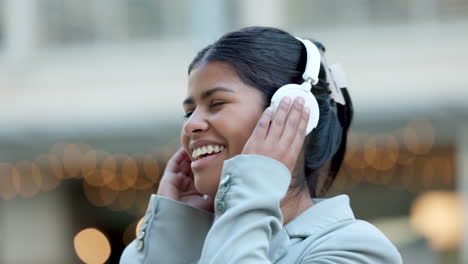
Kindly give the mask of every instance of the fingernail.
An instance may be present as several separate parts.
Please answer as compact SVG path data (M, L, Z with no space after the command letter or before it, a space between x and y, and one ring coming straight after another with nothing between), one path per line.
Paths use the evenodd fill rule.
M290 103L291 101L290 97L286 96L285 98L284 96L284 102L286 103Z
M298 103L302 105L302 103L303 105L305 101L303 97L302 96L298 98L297 101Z

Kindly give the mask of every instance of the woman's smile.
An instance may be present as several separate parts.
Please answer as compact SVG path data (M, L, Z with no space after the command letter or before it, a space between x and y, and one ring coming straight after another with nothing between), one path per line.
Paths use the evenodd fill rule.
M216 148L219 150L216 152L212 151L211 153L201 154L194 159L191 164L192 171L198 171L208 166L214 162L218 162L223 160L222 156L224 153L224 147L220 147L222 148Z

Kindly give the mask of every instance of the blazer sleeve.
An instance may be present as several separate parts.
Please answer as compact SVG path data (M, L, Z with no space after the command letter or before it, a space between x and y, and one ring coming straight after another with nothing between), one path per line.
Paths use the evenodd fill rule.
M269 263L268 254L272 237L282 230L283 219L280 207L280 202L287 192L291 179L291 175L287 167L278 161L265 156L257 155L238 155L224 162L220 183L215 199L215 219L212 227L208 233L203 247L199 264L215 264L222 263L227 264L231 263L242 264L254 263L258 264Z
M320 243L312 248L308 249L305 257L301 263L304 264L390 264L403 264L401 256L396 248L385 236L382 232L372 225L364 221L358 220L349 225L339 230L339 232L328 233L325 237L320 238Z
M193 263L199 259L201 250L207 233L213 222L214 215L211 213L162 196L152 194L149 205L140 228L137 238L128 245L121 256L120 263L125 264L150 263L173 264L182 264Z

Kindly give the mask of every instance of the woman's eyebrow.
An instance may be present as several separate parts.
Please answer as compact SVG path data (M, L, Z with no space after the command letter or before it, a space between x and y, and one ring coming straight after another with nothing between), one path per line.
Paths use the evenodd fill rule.
M204 100L212 95L217 92L226 92L235 93L235 91L231 89L223 87L216 87L202 93L201 98L203 100ZM190 104L194 104L194 101L192 97L188 97L183 101L183 105Z

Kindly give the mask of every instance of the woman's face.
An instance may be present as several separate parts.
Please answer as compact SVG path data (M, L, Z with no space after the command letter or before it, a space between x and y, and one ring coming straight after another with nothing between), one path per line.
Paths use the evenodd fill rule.
M192 159L191 167L194 175L195 187L200 193L212 196L216 194L224 161L241 153L246 142L249 138L259 118L263 112L263 97L260 91L243 83L229 64L221 62L210 62L194 69L189 75L188 88L188 97L184 101L183 108L188 116L181 132L181 141L183 146Z

